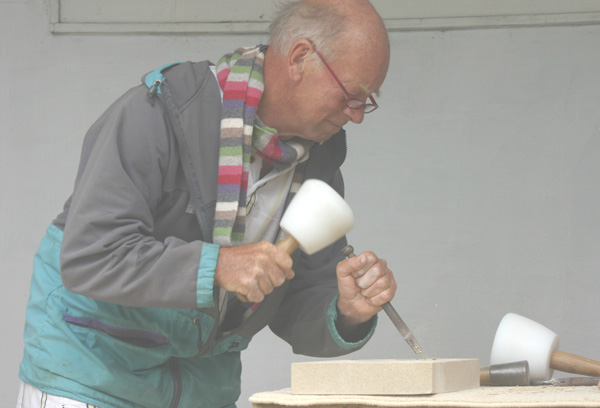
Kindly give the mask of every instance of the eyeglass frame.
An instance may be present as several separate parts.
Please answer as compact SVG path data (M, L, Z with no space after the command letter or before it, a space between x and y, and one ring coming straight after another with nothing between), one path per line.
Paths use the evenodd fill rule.
M346 97L346 106L351 109L359 109L363 108L364 115L370 113L374 111L379 107L372 95L367 96L372 103L367 103L357 99L354 99L357 95L351 93L346 89L341 81L330 66L326 61L322 54L317 50L313 43L312 45L314 51L321 60L336 82L340 87L344 93ZM353 101L357 106L352 106Z

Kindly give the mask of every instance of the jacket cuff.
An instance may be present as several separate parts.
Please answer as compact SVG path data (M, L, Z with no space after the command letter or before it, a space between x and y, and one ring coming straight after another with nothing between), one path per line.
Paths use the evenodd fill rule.
M197 308L215 307L213 294L214 290L214 279L220 247L219 245L204 242L202 246L202 250L199 264L197 277L196 298Z
M373 336L377 322L377 314L370 321L371 325L370 329L363 339L356 342L348 342L342 338L338 331L335 323L338 315L337 310L337 304L338 296L336 295L331 302L328 308L327 313L328 327L331 335L337 345L345 350L354 350L359 349Z

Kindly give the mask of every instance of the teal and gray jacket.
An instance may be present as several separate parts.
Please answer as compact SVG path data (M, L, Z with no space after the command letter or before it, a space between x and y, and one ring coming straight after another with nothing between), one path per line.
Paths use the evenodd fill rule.
M312 256L297 251L294 257L295 278L275 290L248 316L246 305L227 300L214 285L214 274L219 247L211 242L216 200L221 101L219 88L207 62L185 63L156 70L143 78L143 84L126 92L93 124L85 138L74 190L58 217L51 223L34 259L34 268L25 331L25 351L19 377L44 391L105 408L232 407L240 394L240 351L246 348L252 336L267 325L299 354L321 357L344 355L363 346L374 331L375 317L354 342L343 339L335 328L337 289L335 266L341 259L345 238ZM339 169L346 155L346 138L342 131L323 144L313 146L304 178L321 178L342 193L343 185ZM228 303L226 318L219 318Z

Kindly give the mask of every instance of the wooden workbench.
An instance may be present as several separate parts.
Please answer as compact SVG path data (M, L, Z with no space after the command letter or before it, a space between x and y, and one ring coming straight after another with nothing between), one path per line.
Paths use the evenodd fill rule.
M417 396L375 396L353 395L292 395L289 388L278 391L256 393L249 399L254 408L281 408L294 407L327 408L375 408L382 407L405 408L556 408L600 408L600 391L597 386L562 387L542 386L530 387L484 387L455 392Z

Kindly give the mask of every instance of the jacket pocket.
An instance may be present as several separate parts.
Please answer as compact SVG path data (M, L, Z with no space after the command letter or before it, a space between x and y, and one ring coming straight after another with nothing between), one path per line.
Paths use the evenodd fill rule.
M113 326L105 323L97 319L71 316L66 314L63 319L68 323L78 326L98 331L106 334L116 339L138 347L147 348L154 348L169 344L168 338L162 334L140 329L132 329Z

